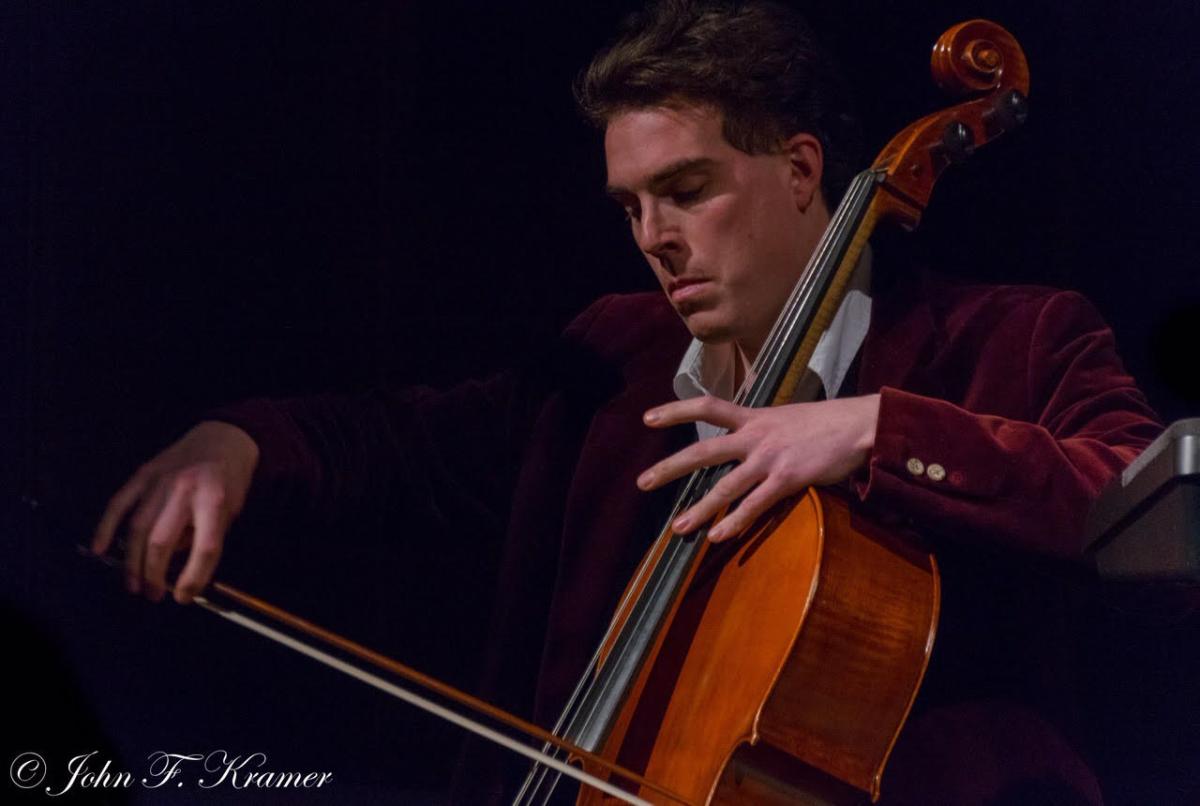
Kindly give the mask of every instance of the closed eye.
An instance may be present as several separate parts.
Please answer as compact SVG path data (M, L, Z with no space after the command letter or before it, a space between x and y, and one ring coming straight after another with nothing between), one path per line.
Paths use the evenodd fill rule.
M698 201L706 188L707 184L703 184L693 189L681 190L677 190L671 193L671 197L674 202L682 207Z

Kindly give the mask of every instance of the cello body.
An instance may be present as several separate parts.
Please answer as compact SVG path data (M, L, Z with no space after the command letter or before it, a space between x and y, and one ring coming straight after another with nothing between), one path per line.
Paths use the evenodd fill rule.
M813 487L735 541L706 545L667 628L655 643L600 754L695 803L834 803L877 798L883 767L919 687L933 643L939 604L939 581L933 556L854 515L841 495ZM584 787L578 802L598 803L606 796ZM652 802L666 802L650 791L637 794Z

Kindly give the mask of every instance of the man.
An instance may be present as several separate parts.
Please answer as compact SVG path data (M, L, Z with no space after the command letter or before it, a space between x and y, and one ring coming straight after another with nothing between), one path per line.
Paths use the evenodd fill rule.
M701 526L732 500L742 501L709 535L728 540L774 503L813 484L850 483L864 507L923 529L935 543L945 579L944 614L929 678L884 783L885 798L897 803L1100 802L1098 784L1069 738L1071 671L1050 650L1069 654L1069 623L1059 618L1070 573L1054 563L1077 556L1083 516L1100 487L1158 433L1154 415L1121 366L1109 331L1079 295L1041 289L956 286L927 275L903 285L886 266L871 269L872 304L843 307L840 342L809 379L828 399L753 411L729 402L820 236L853 164L853 125L838 78L801 20L775 5L665 2L646 11L589 68L579 85L580 106L603 129L609 193L626 211L633 236L666 294L602 298L578 318L543 362L444 392L387 389L361 398L253 401L218 411L140 469L115 495L97 527L93 550L106 551L121 521L128 519L127 581L131 590L161 600L172 553L188 551L174 597L187 603L213 578L228 527L250 496L329 512L402 499L406 511L440 517L477 510L506 525L500 582L481 688L502 706L551 724L599 639L617 596L657 528L665 499L651 492L699 467L732 461L738 466L673 526L683 533ZM484 761L457 799L474 803L499 793ZM730 433L695 441L716 426Z

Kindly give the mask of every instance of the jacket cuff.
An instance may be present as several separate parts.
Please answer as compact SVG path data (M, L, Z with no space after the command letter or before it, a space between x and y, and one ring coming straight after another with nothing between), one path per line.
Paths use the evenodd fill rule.
M993 427L1002 427L1002 418L977 415L945 402L887 387L880 389L880 403L875 442L865 469L854 481L855 490L863 503L887 505L931 494L981 498L993 497L1002 493L1008 462L997 460L993 432Z

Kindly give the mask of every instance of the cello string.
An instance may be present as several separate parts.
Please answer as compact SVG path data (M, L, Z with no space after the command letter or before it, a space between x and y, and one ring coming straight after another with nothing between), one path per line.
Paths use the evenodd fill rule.
M850 246L850 240L840 241L841 230L845 227L847 218L852 216L856 219L865 212L878 180L876 172L867 169L856 176L847 195L847 199L839 208L826 233L828 242L823 238L818 250L827 253L822 255L823 270L805 272L768 337L767 345L756 358L753 371L756 382L763 372L778 365L782 358L781 354L800 325L799 319L804 309L804 303L814 292L818 283L824 283L840 265L842 255L828 254L836 250L840 252ZM755 397L763 389L744 384L746 394L743 399ZM832 257L837 257L839 261L833 262ZM747 405L756 405L754 401Z
M621 617L633 600L635 591L641 587L646 576L651 573L657 565L651 561L656 552L650 551L641 562L631 584L623 595L603 639L599 643L553 729L553 733L561 736L565 725L577 715L580 699L595 685L595 673L608 638L622 621ZM542 784L548 771L534 762L513 802L520 803L525 796L533 797ZM677 498L672 510L672 515L667 519L669 523L682 508L695 480L694 476ZM547 742L543 747L543 751L557 758L560 749ZM657 545L669 533L665 529L653 545ZM547 799L553 792L554 784L551 784Z
M634 591L640 588L645 576L651 572L653 552L649 552L641 562L633 580L621 600L603 640L599 644L553 728L553 734L560 735L568 721L574 717L578 707L580 697L594 684L594 670L598 667L601 655L608 638L621 620L621 615L632 600ZM535 762L514 799L513 804L519 803L528 791L531 798L540 786L547 773L546 769L542 768ZM558 759L560 749L547 742L543 747L543 752ZM673 510L677 513L682 504L678 499ZM546 796L547 800L553 792L553 784ZM532 780L536 774L537 782Z
M760 350L750 370L734 398L734 403L741 404L753 394L764 369L773 365L794 331L805 302L838 264L832 261L843 244L839 237L849 218L857 216L875 184L875 176L870 170L856 175L821 239L815 252L787 300L768 335L765 348ZM642 590L641 581L651 570L650 558L656 554L651 551L642 564L618 606L610 625L554 726L554 733L558 734L566 723L575 719L581 704L596 683L596 673L602 649L609 643L614 629L628 621L623 616L632 602L636 591ZM714 481L710 476L719 474L720 468L705 467L693 474L684 490L677 499L664 528L655 544L672 534L669 525L684 507L692 502L689 496L695 486L706 490ZM535 761L513 803L520 804L526 796L534 797L550 772ZM554 775L543 803L551 796L559 778ZM557 758L560 751L548 744L542 749ZM666 554L660 551L654 569L665 560ZM716 436L728 434L728 429L723 427Z

